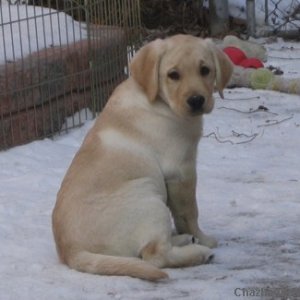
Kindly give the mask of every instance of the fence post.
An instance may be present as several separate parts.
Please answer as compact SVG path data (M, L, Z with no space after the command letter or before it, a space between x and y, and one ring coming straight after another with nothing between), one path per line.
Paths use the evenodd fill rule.
M229 23L229 21L228 0L209 0L210 25L210 31L212 35L217 35L222 34L227 31L228 31Z
M265 0L265 24L268 25L269 23L268 16L269 18L269 13L268 0Z
M253 0L247 0L246 5L247 23L247 30L248 36L252 36L255 37L256 33L256 25L255 8L255 1Z

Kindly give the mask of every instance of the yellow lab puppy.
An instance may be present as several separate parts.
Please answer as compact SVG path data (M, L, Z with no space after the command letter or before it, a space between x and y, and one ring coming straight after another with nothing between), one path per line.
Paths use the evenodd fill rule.
M197 145L202 133L202 115L211 112L215 103L212 96L215 87L221 94L232 74L232 65L225 55L210 41L186 35L177 35L170 38L152 42L140 49L133 59L131 65L131 76L117 87L78 151L61 185L53 215L53 230L58 253L62 262L77 270L90 273L108 275L125 275L150 280L157 280L168 276L159 268L192 266L206 263L211 256L210 248L216 246L216 240L207 236L200 230L197 222L198 214L195 196L196 180L196 153ZM173 236L170 211L173 217L177 233Z

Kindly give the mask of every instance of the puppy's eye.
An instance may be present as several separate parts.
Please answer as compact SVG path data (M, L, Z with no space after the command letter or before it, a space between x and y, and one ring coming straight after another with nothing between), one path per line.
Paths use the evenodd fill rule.
M176 81L180 79L180 75L178 71L174 70L172 70L168 73L168 77L173 80Z
M200 70L200 74L203 76L205 76L209 74L210 73L210 69L209 68L205 66L201 66Z

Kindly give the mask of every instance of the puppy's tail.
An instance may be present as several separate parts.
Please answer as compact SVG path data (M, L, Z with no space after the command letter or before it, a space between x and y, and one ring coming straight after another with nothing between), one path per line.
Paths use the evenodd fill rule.
M89 273L103 275L129 276L151 281L159 280L168 277L167 273L163 272L163 271L147 262L137 258L127 257L121 257L105 255L93 253L86 251L81 251L76 253L72 253L71 257L67 262L70 267L79 271Z

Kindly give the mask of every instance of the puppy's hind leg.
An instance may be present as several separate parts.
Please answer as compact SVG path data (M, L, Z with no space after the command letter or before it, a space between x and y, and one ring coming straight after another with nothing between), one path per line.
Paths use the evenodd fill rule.
M211 250L207 247L201 245L195 244L190 244L183 246L174 246L170 243L150 242L142 251L142 258L152 264L160 268L166 268L170 267L174 268L181 267L185 267L204 264L210 261L212 254Z
M140 230L144 233L143 239L140 241L144 243L146 238L147 240L146 244L143 244L142 248L139 254L142 258L144 260L159 268L178 267L184 267L203 264L208 262L211 259L212 253L208 247L193 243L193 237L189 234L178 235L172 238L172 225L169 216L169 210L162 201L155 201L155 198L150 202L148 198L147 205L148 208L142 223L144 227ZM151 216L155 215L155 222L153 225L153 220L147 217L149 214L151 208L153 212Z

